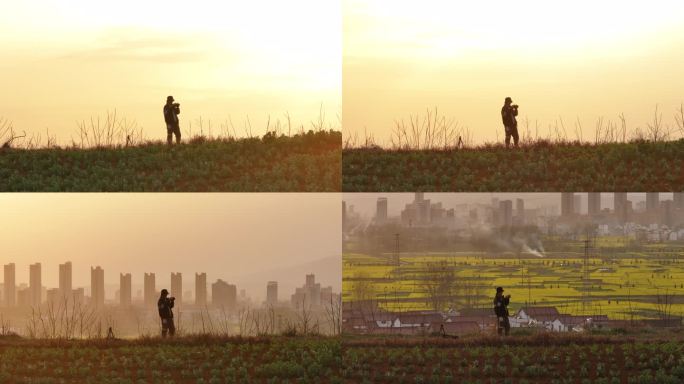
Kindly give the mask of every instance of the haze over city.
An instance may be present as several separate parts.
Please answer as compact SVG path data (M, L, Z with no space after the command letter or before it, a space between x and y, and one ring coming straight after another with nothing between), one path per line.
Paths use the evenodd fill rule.
M545 137L549 126L563 121L569 139L576 139L575 121L579 118L582 125L582 139L593 141L597 118L604 117L604 129L609 119L619 124L618 115L624 113L628 130L643 129L652 122L656 103L663 116L662 123L675 127L673 115L684 100L681 95L684 78L678 75L684 61L684 54L680 48L684 42L684 28L680 21L684 12L684 3L664 0L647 3L608 1L596 2L585 0L562 4L535 0L459 3L441 0L429 0L419 4L409 1L352 1L343 2L344 31L343 66L344 129L346 134L373 135L377 143L388 144L396 120L409 120L410 115L425 114L427 108L438 107L441 115L469 128L474 142L502 140L504 133L499 111L508 95L520 106L519 127L522 135L525 118L529 119L533 135L538 121L540 136Z
M265 298L267 281L278 281L281 299L287 299L294 289L304 284L306 274L313 273L323 286L332 286L335 292L339 292L341 284L340 258L341 220L338 195L326 194L273 194L22 194L0 195L0 208L4 213L0 225L3 247L3 264L16 263L16 285L29 282L29 264L42 263L42 285L48 288L58 287L58 265L68 261L73 263L73 287L90 287L90 267L103 267L106 299L113 300L119 284L119 273L131 273L135 296L136 287L142 287L144 272L155 272L157 290L169 286L171 272L182 272L185 290L194 290L194 272L206 272L208 284L220 279L246 290L247 295L258 302Z
M193 122L193 133L199 133L198 118L204 118L204 135L208 134L208 120L212 120L212 134L220 134L220 124L228 125L230 117L237 135L245 136L245 126L251 124L253 134L263 135L270 114L272 127L277 118L285 123L285 113L289 113L292 123L310 128L310 121L317 121L322 107L328 122L339 125L341 74L341 12L337 3L306 0L283 2L268 0L222 3L204 0L189 3L175 0L138 2L129 0L108 3L81 1L32 0L6 4L0 17L0 48L5 53L0 68L0 82L5 90L0 96L0 116L12 122L18 133L50 135L55 135L59 144L70 144L72 136L78 137L76 123L117 110L118 116L137 121L148 139L165 136L162 108L168 95L173 95L181 105L181 127L187 135L188 123Z
M424 198L437 202L441 202L446 209L463 204L491 204L492 199L496 198L500 200L509 199L514 201L519 198L524 199L526 208L535 208L556 206L560 214L561 197L560 193L425 193ZM389 216L398 216L407 204L414 200L416 194L410 193L348 193L343 196L348 208L353 206L355 212L369 219L375 215L377 199L381 197L387 197L387 211ZM613 193L601 193L601 207L613 209ZM646 201L646 193L628 193L627 198L635 204ZM577 193L583 197L580 212L586 213L588 208L585 194ZM659 193L660 200L673 200L673 193Z

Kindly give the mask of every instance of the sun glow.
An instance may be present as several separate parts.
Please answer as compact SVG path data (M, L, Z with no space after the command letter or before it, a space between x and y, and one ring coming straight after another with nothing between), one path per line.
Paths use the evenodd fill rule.
M673 1L638 2L634 1L588 1L560 2L535 0L474 2L436 0L416 1L374 1L348 0L343 3L344 36L343 49L343 121L346 135L372 135L377 143L387 144L396 120L406 119L436 107L448 118L454 118L462 127L467 126L476 142L495 141L502 131L498 110L507 95L522 105L520 119L529 118L534 131L538 122L541 136L562 117L567 122L579 119L584 127L584 139L592 136L593 127L600 116L615 122L621 112L626 114L628 129L635 130L651 121L656 103L669 119L682 102L680 90L684 80L679 74L684 63L684 29L680 21L684 14L684 3Z
M238 125L248 117L258 134L271 114L274 118L289 112L294 122L307 123L317 118L322 103L329 116L334 116L340 107L341 69L341 10L340 3L314 0L234 2L159 0L145 1L124 0L115 2L83 1L29 0L5 6L0 14L0 48L5 52L0 67L0 83L13 93L3 92L0 96L0 115L14 122L15 127L20 130L45 132L47 127L64 139L74 132L75 122L117 108L121 114L138 121L142 127L156 134L160 124L159 111L167 94L174 94L183 104L184 122L202 117L217 122L231 117Z

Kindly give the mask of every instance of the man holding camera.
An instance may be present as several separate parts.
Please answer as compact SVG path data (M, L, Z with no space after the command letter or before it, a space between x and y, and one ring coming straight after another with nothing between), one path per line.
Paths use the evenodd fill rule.
M509 148L511 136L513 138L515 147L518 147L519 135L518 136L517 123L516 117L518 114L518 105L512 103L511 97L506 97L504 106L502 107L501 112L502 118L506 133L505 140L506 147Z
M497 317L497 331L498 335L502 335L505 331L505 335L508 336L510 330L509 313L507 307L510 301L510 295L503 296L504 289L501 287L496 287L496 295L494 299L494 311Z
M162 329L162 337L166 337L167 333L171 336L174 336L175 332L175 325L174 325L172 308L174 307L175 297L168 297L169 293L167 289L161 289L161 295L158 301L158 307L159 315L161 319Z
M181 131L180 133L178 114L180 114L180 103L174 103L174 99L173 96L168 96L167 101L163 109L164 118L167 126L167 141L168 145L172 145L172 136L175 135L177 144L180 144L181 138Z

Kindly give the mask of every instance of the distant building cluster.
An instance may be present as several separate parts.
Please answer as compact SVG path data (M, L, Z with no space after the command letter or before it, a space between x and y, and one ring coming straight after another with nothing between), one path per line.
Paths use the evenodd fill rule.
M4 264L4 279L0 287L0 308L28 308L49 305L56 307L62 305L88 305L101 308L107 305L118 305L124 307L135 305L143 305L148 308L155 308L159 295L155 273L143 273L143 290L133 297L132 273L119 273L119 289L115 292L114 301L106 300L104 270L99 266L90 267L90 287L88 296L84 287L73 288L72 262L67 262L59 265L59 284L57 288L45 288L42 282L42 267L39 262L29 265L29 284L16 284L16 267L14 263ZM184 305L202 308L206 307L231 309L236 309L240 302L249 300L244 289L238 293L238 287L221 279L211 284L211 296L208 296L207 273L195 273L194 302L191 291L183 292L183 281L181 272L173 272L170 277L170 295L176 298L176 305ZM320 306L340 296L333 294L332 287L322 288L320 284L315 282L315 275L309 274L303 287L297 288L290 301L294 307L309 306ZM273 306L290 304L279 302L278 281L269 281L266 286L266 304Z
M627 193L613 193L613 209L601 208L600 193L587 193L587 214L580 214L579 206L583 203L583 194L569 193L562 193L561 202L562 206L561 211L565 212L558 220L556 228L558 232L568 232L578 224L591 223L598 227L598 235L612 235L629 236L640 240L655 242L684 240L684 192L673 192L673 199L661 200L659 193L645 193L646 199L636 204L629 200Z
M444 209L441 202L436 203L424 198L424 194L420 192L415 193L414 201L407 204L401 212L401 220L403 224L410 227L415 226L421 226L444 225L454 220L454 209Z
M392 312L381 309L376 303L365 301L356 301L343 303L342 327L345 332L367 334L391 334L422 335L436 333L459 335L485 333L492 334L496 328L497 318L492 309L486 308L465 309L446 313L435 311L414 311ZM556 332L582 332L594 328L608 329L645 327L662 328L682 326L682 317L670 316L664 319L620 320L611 319L606 315L599 314L585 315L573 315L560 313L556 307L524 307L517 310L509 319L512 328L536 328Z
M304 308L324 306L334 300L338 299L337 295L334 294L331 286L322 288L320 284L315 282L315 275L311 274L306 275L306 280L304 286L296 288L295 292L291 297L291 305L298 309L304 307Z
M474 226L486 226L503 229L524 226L534 226L547 233L560 233L572 231L579 225L588 224L601 227L610 234L641 236L648 239L684 240L684 192L675 192L672 199L663 200L660 193L644 193L646 199L636 203L628 199L628 193L611 193L613 200L613 208L602 206L602 199L606 194L596 192L584 193L559 193L559 204L528 208L524 199L508 199L492 198L490 203L458 204L452 208L444 208L441 202L435 202L425 198L423 192L416 192L413 201L405 205L399 216L393 217L389 215L390 201L385 197L377 198L375 214L370 223L376 226L395 224L410 228L433 227L442 227L456 231L468 229ZM343 203L343 233L358 226L361 217L354 210L354 206Z

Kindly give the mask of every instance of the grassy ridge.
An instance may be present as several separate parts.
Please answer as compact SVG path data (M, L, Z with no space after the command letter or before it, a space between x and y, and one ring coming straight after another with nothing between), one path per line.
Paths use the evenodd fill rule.
M346 192L365 191L369 192L462 191L505 192L612 191L679 191L684 189L684 140L664 142L650 142L612 143L595 145L572 143L553 144L546 142L539 142L513 150L497 145L457 150L389 150L377 148L365 148L347 149L343 151L342 189Z
M276 337L244 338L204 337L185 337L170 340L156 338L132 340L82 340L58 341L36 340L0 340L0 382L5 383L228 383L280 383L287 382L312 383L333 383L340 382L341 353L340 340L335 338L312 337L298 338Z
M71 148L64 149L54 148L27 150L16 149L0 150L0 191L236 191L340 191L341 135L338 131L310 131L293 137L268 135L261 138L235 139L212 139L194 138L189 143L171 147L161 143L152 143L130 147L114 147L85 149Z

